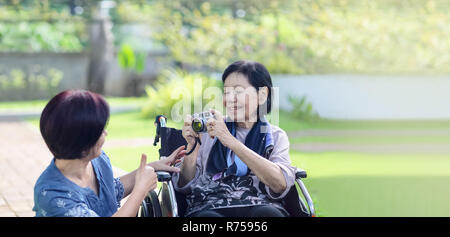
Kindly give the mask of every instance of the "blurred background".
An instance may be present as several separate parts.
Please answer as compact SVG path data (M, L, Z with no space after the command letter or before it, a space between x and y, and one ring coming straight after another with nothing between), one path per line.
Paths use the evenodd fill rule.
M279 106L272 120L288 133L291 145L290 157L294 165L309 172L305 182L316 204L318 216L450 216L450 69L450 1L444 0L220 0L103 0L0 0L0 216L29 216L33 201L32 188L36 179L52 158L39 134L39 115L48 100L64 89L87 89L104 95L111 106L112 114L107 128L108 134L105 150L118 170L131 171L138 166L141 153L148 153L152 159L158 159L158 147L152 146L155 129L153 123L155 114L170 115L174 105L187 98L172 95L175 88L184 88L193 93L188 102L194 112L194 100L207 104L213 100L204 96L204 89L213 86L221 87L221 74L228 65L239 59L259 61L267 67L279 92ZM169 121L169 126L182 127L178 121Z

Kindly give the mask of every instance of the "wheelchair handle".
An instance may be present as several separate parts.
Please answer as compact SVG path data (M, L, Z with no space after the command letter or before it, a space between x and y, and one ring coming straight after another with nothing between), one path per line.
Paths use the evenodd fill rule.
M159 182L165 182L170 181L172 177L170 173L165 171L157 171L156 174L157 174L157 178Z
M298 168L297 169L295 175L296 179L305 178L307 178L307 174L305 170Z
M166 123L167 119L164 115L159 115L157 116L156 116L154 124L156 125L156 134L154 140L153 146L156 146L160 139L160 133L161 127L166 127Z

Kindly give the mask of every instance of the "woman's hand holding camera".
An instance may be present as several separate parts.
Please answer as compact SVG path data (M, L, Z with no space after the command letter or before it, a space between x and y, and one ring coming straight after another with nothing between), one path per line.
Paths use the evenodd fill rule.
M179 186L181 187L188 183L188 182L194 178L196 170L196 163L198 152L201 143L197 143L194 151L193 149L197 138L201 140L201 134L195 132L192 127L192 115L186 115L184 119L184 125L182 129L182 135L187 142L187 146L186 150L193 152L190 154L185 156L183 163L181 167L181 173L179 182Z
M214 118L212 118L208 119L207 124L207 131L208 133L212 138L217 137L223 145L229 148L236 140L232 134L229 131L225 123L223 116L219 111L212 109L210 111L214 116Z
M182 135L185 139L188 144L188 150L193 146L194 146L196 138L197 136L200 140L201 138L201 134L195 132L192 127L192 116L190 115L186 115L184 119L184 125L182 129ZM198 146L201 144L197 144Z

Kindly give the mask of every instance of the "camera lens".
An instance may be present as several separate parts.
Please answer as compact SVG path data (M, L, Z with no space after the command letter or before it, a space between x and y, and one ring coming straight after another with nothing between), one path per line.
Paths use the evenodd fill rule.
M194 119L192 123L192 127L195 132L202 132L202 131L204 127L202 120L198 119Z

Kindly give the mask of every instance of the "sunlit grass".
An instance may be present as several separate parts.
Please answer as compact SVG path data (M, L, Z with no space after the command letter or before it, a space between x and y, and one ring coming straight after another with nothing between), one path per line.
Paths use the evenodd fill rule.
M130 172L134 170L139 166L141 158L141 154L147 154L147 162L155 161L159 159L159 154L158 152L159 146L152 146L152 143L147 146L137 147L122 147L108 148L104 148L105 153L108 155L111 161L112 165L120 168L126 171Z
M307 170L308 177L304 180L315 203L319 216L450 216L450 207L447 203L450 198L450 193L448 186L450 179L450 173L448 169L450 165L450 158L446 155L372 155L360 153L331 152L321 153L306 153L290 152L293 165Z
M50 100L32 100L30 101L16 101L4 102L0 102L0 111L11 110L42 110L49 101ZM140 107L144 105L147 101L147 97L105 97L106 100L110 106L127 106Z
M279 111L279 127L286 131L297 131L310 129L317 130L347 130L351 131L356 130L392 130L396 131L407 130L416 130L441 129L450 130L450 120L335 120L323 119L308 122L297 119L287 112L283 111Z
M390 154L368 154L362 153L340 152L301 153L291 150L290 154L293 165L300 167L308 171L309 178L328 176L345 176L350 175L373 176L382 175L393 176L414 175L423 176L427 175L432 176L439 176L450 175L449 166L450 168L450 160L448 155L436 155L418 154L414 155Z
M388 136L325 136L309 136L293 138L289 138L291 143L322 143L345 144L404 144L448 144L450 148L450 134L448 135L437 135L433 136L429 135L419 136L421 135L417 135L409 136L411 135Z
M42 110L48 102L48 100L35 100L31 101L22 101L4 102L0 102L0 111L9 110L25 110L29 109L36 110Z

